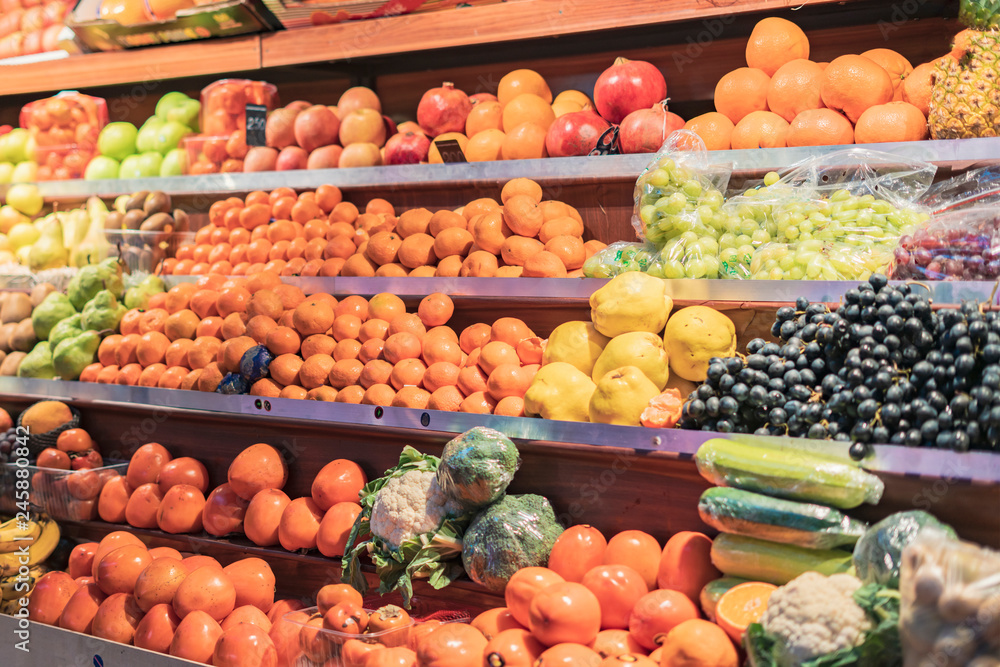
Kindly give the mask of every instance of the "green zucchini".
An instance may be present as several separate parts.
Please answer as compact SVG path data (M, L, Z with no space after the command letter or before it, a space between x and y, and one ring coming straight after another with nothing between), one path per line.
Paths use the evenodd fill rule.
M738 577L724 577L710 581L704 586L700 593L699 599L702 609L706 616L711 621L715 622L715 609L718 602L722 595L732 588L740 584L749 582L750 580Z
M752 537L814 549L828 549L853 544L863 536L868 527L866 523L852 518L827 506L775 498L739 489L720 487L715 487L705 491L699 500L698 509L701 519L708 525L721 532Z
M819 455L795 449L753 445L717 438L703 443L694 457L700 474L714 485L732 487L787 499L824 504L843 509L855 508L865 502L876 504L882 495L885 486L879 478L846 461L830 456Z
M712 564L725 575L782 585L808 571L815 571L827 576L848 571L852 566L851 553L841 550L826 550L810 549L742 536L722 533L714 539L711 551Z

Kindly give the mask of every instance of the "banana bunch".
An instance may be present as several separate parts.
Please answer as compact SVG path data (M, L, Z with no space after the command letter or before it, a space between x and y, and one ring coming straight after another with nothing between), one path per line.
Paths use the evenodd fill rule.
M0 600L0 613L6 613L3 608L13 601L15 608L18 599L29 596L39 578L49 570L42 564L31 566L27 576L23 578L17 573L0 577ZM27 588L23 585L26 580Z
M17 574L22 565L32 566L44 563L58 545L61 533L58 524L48 516L43 514L26 523L15 518L0 524L0 579ZM21 561L26 551L28 555L27 563Z

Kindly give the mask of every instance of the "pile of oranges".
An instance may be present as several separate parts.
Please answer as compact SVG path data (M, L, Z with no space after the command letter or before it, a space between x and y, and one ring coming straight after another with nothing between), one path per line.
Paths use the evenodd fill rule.
M926 63L914 68L904 56L890 49L878 48L859 54L842 55L828 63L809 60L810 48L807 36L797 25L784 19L771 17L762 20L754 27L746 49L747 66L728 72L717 84L714 98L716 111L691 119L685 127L701 136L709 150L740 149L914 141L929 138L927 119L934 65Z
M368 299L352 295L339 300L328 294L305 295L300 288L282 283L276 272L262 272L248 279L210 274L152 297L146 309L131 309L121 318L120 333L107 336L98 348L98 361L84 369L80 381L214 392L226 374L239 371L240 358L252 347L264 344L273 355L268 377L254 382L251 395L514 416L523 415L523 397L541 363L542 341L522 320L504 316L491 324L476 323L458 332L447 325L455 310L450 297L437 292L422 299L416 312L407 312L404 301L391 293L380 293Z
M266 270L286 276L541 277L581 277L584 260L606 246L597 240L583 242L584 224L578 210L560 201L543 201L542 188L531 179L514 179L503 186L500 203L491 198L478 198L457 211L417 208L397 214L393 204L383 199L371 199L363 211L345 200L336 186L321 186L314 191L297 194L289 188L252 192L244 200L234 197L214 203L209 210L209 224L197 231L193 242L179 247L175 256L164 261L160 271L165 275L204 275L251 276Z

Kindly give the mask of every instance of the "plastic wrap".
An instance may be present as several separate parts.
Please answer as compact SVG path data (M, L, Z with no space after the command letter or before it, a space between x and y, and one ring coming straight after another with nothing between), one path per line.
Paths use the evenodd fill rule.
M669 241L687 232L717 238L723 233L724 221L720 214L732 169L731 165L713 164L701 139L691 131L679 130L671 134L661 149L638 178L634 194L635 205L632 223L639 238L661 248Z
M712 235L701 235L696 232L691 231L669 240L657 254L653 256L646 270L651 275L662 278L678 279L687 278L718 278L720 273L719 244Z
M900 574L901 616L900 625L904 667L975 667L996 665L1000 658L1000 553L968 543L959 541L932 529L924 531L904 550Z
M938 215L912 232L900 238L898 246L895 250L889 275L896 280L981 280L994 281L1000 274L1000 204L990 207L986 206L957 210Z
M446 443L436 475L437 483L446 495L460 505L463 511L475 511L498 500L505 492L520 464L518 451L514 443L501 432L485 427L475 427Z
M994 165L966 171L949 179L936 183L929 187L919 202L923 207L935 214L944 213L957 210L990 205L1000 205L1000 168Z
M28 157L39 164L35 179L40 181L78 179L82 177L87 164L96 153L98 134L109 121L106 100L72 91L64 91L52 97L31 102L23 107L20 114L20 126L28 129L35 144L34 155Z
M525 567L543 567L547 565L549 555L556 540L563 531L548 500L542 496L528 494L507 496L478 513L464 534L462 555L463 565L470 578L495 593L503 592L512 574Z
M871 526L856 544L853 555L857 576L866 583L875 583L895 587L899 584L900 563L903 551L923 530L934 529L955 538L955 532L951 527L938 521L933 515L923 511L916 510L893 514Z
M615 242L588 258L584 263L583 270L584 276L590 278L612 278L626 272L646 272L657 254L657 248L650 244L631 242Z
M746 248L742 254L727 251L720 251L720 266L724 268L724 277L741 279L796 280L867 280L873 272L886 272L893 258L893 249L876 245L860 246L847 243L825 242L814 239L797 243L767 243L753 250L747 263Z

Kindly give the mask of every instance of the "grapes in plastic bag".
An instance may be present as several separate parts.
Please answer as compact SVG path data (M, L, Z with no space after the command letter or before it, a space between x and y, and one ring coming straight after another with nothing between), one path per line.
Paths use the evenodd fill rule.
M694 232L687 232L669 241L652 260L647 269L647 273L655 277L672 279L695 278L718 278L720 269L719 262L719 243L710 236L700 235Z
M596 253L586 260L583 267L584 276L588 278L612 278L623 273L632 272L646 272L658 249L649 244L629 242L616 242Z
M833 243L809 240L796 243L768 243L753 251L749 265L739 264L740 273L729 277L774 280L867 280L872 273L883 272L892 259L892 250L888 248L858 247L843 243ZM729 257L724 251L720 257L724 263Z
M917 280L974 281L979 280L992 281L1000 276L1000 206L989 206L964 209L938 215L909 234L902 236L895 251L890 276L897 280Z

